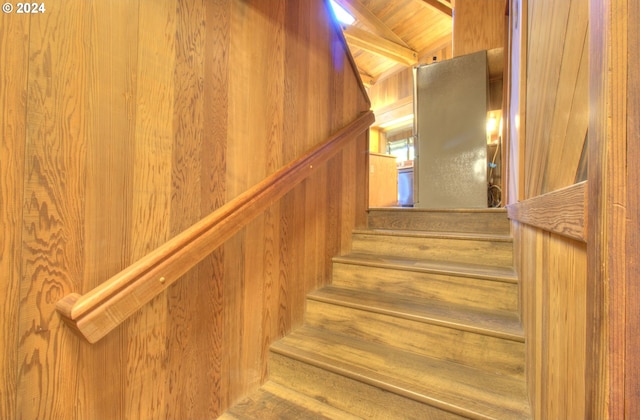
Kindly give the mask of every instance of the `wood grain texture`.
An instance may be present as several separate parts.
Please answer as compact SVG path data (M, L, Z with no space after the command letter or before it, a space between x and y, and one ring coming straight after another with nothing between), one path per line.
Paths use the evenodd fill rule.
M2 133L0 193L4 204L0 222L8 233L0 242L0 263L11 275L0 280L3 296L1 417L69 419L99 418L213 418L266 378L266 346L303 321L304 295L329 279L332 254L349 248L345 234L366 217L366 134L358 135L349 148L313 171L308 179L271 206L252 224L188 273L183 286L168 289L93 347L77 338L54 313L54 302L68 293L85 293L197 220L316 145L370 107L337 28L330 26L325 2L282 2L277 9L261 2L179 0L95 1L70 0L31 20L14 20L0 27L2 74ZM3 48L18 37L24 50ZM7 157L15 158L15 166L4 165ZM8 245L15 256L6 260ZM28 57L29 66L15 64Z
M522 378L524 371L524 346L521 327L516 314L502 311L471 309L464 305L457 306L450 302L444 303L429 299L392 296L384 291L372 292L329 286L309 295L305 324L326 331L355 337L371 343L384 344L418 354L454 362L484 370ZM483 349L473 353L468 348ZM463 312L469 308L468 315Z
M628 121L627 126L627 180L626 247L625 251L627 256L636 256L640 247L640 170L635 160L640 154L639 140L640 138L640 60L637 52L640 47L640 5L636 2L629 2L627 11L628 19L628 50L634 53L629 54L627 96ZM635 350L640 347L640 312L637 305L640 300L640 289L638 281L640 277L640 262L637 257L627 258L626 274L626 312L625 317L626 323L625 330L625 413L631 417L640 416L640 358Z
M28 36L29 21L3 13L0 19L0 63L0 69L15 69L20 71L3 71L0 78L0 231L3 232L0 241L0 270L3 274L0 278L0 355L0 418L17 418L17 386L18 378L16 366L18 359L18 331L20 308L20 290L22 247L22 231L21 227L25 152L26 124L24 117L27 108L26 97L27 88L28 44L25 40Z
M450 17L453 15L452 6L451 8L451 3L446 1L432 0L423 0L424 2L432 7L437 10Z
M430 6L426 2L409 0L357 0L360 5L368 10L367 16L375 16L375 19L371 18L367 19L358 14L354 14L357 20L352 26L356 28L375 33L384 39L394 41L397 45L406 46L417 53L419 59L425 52L435 50L443 44L442 40L448 37L450 47L452 27L450 15L446 15ZM396 63L396 61L368 51L350 43L350 48L361 74L369 75L374 80L382 80L386 77L407 67ZM394 35L390 35L389 31L393 32ZM374 25L373 21L379 22ZM348 1L354 4L353 0Z
M132 181L134 144L130 140L135 130L135 121L132 117L134 108L133 100L124 103L122 98L134 97L136 90L136 75L131 73L137 62L137 38L137 13L121 2L113 1L95 1L89 3L87 19L92 48L88 52L86 72L88 82L87 125L87 148L86 161L87 169L85 203L85 246L84 276L81 290L91 290L131 261L131 224L133 185ZM123 383L125 376L120 369L104 369L103 366L116 366L124 357L124 331L120 330L95 349L81 342L78 363L79 383L87 384L82 391L85 395L77 410L79 418L89 418L96 412L110 418L121 418L124 411L124 394L120 388L107 385ZM111 59L119 54L120 60Z
M456 0L454 4L453 31L453 56L456 57L480 51L504 47L505 43L504 25L506 0L486 0L482 1L468 0Z
M417 52L400 44L388 40L365 30L350 26L344 30L345 37L350 46L356 48L360 48L377 55L404 65L411 66L416 64L418 60L418 56Z
M372 394L381 389L406 397L407 402L416 401L469 418L528 418L528 406L524 384L516 378L504 375L478 375L477 370L458 364L427 357L386 346L374 346L363 340L345 336L336 336L312 327L304 326L273 345L271 349L273 356L273 381L292 386L309 395L325 395L339 407L366 418L391 418L399 412L412 413L403 402L384 408L377 407L373 413L371 406L364 410L356 407L364 400L369 400L369 404L377 406ZM350 389L341 389L348 396L356 388L361 398L348 397L353 401L348 409L335 399L335 393L323 388L323 384L341 382L329 378L336 374L352 379ZM313 379L302 384L295 371L303 377L308 376L305 372L309 367L322 368L321 372L316 371ZM275 361L280 356L287 356L296 366L295 370L282 369L282 361ZM363 383L376 389L362 392ZM423 405L422 416L430 412ZM391 415L389 409L397 411Z
M75 293L61 299L58 307L61 314L82 333L89 342L96 342L148 302L153 300L219 246L245 226L256 234L250 238L259 237L260 223L253 220L271 205L312 173L314 168L328 161L328 165L336 164L335 159L329 160L331 156L336 154L359 133L366 131L373 120L373 113L369 111L332 136L325 142L263 180L223 206L182 231L91 291L81 296ZM337 221L341 219L338 215L333 215ZM262 255L262 249L255 255ZM334 184L334 189L341 186ZM342 241L335 241L338 246Z
M400 396L382 389L378 387L355 381L339 374L334 374L318 367L303 363L285 356L273 353L270 360L273 376L280 377L275 381L306 395L324 395L332 406L348 412L357 412L359 418L383 419L396 417L400 411L404 413L410 418L430 418L442 420L459 420L469 417L456 415L448 411L440 410ZM352 394L357 394L359 398L353 398Z
M209 157L202 167L201 190L201 210L207 213L220 207L226 200L226 151L228 139L228 81L231 71L229 63L231 4L224 0L217 0L209 2L203 15L206 23L204 69L209 76L204 79L204 133L202 154ZM206 262L200 265L200 275L211 280L200 285L199 308L207 308L208 317L206 326L208 333L199 335L198 344L206 349L208 367L200 370L200 377L207 385L209 392L203 404L217 414L227 407L228 364L222 355L226 352L224 331L225 319L224 288L225 250L221 247L212 253ZM214 26L209 22L218 22Z
M540 228L540 229L585 242L587 238L586 222L587 218L587 181L507 206L509 218L515 221Z
M396 164L396 160L394 156L370 153L369 158L369 177L370 181L369 198L369 207L373 207L396 206L398 202L398 172Z
M172 179L172 158L174 150L173 114L177 104L173 82L176 60L177 9L174 0L165 0L158 2L141 2L139 13L139 43L137 63L137 77L135 127L133 139L135 145L134 158L136 163L132 176L133 187L131 260L135 261L162 244L171 237ZM169 378L165 365L168 354L166 343L169 335L167 322L168 306L166 295L161 295L127 321L127 336L125 356L127 376L125 399L125 416L129 418L142 417L166 417L168 406L162 402L168 398L167 386L153 386L157 383L164 384Z
M523 325L527 336L526 342L527 348L526 355L530 398L535 418L585 418L586 385L583 379L586 371L587 359L586 345L587 325L586 244L516 222L514 226L514 240L516 247L518 270L523 295L522 308Z
M516 38L511 46L510 126L509 163L509 211L512 216L516 266L521 282L522 315L527 345L527 374L529 394L535 418L601 418L589 412L589 405L595 401L589 388L600 381L588 379L592 360L589 342L594 326L591 313L595 302L591 296L595 289L588 283L587 276L592 270L589 253L592 248L592 193L592 173L590 168L588 184L574 184L585 142L589 111L587 105L590 97L586 70L594 52L593 44L586 42L588 31L593 31L585 2L550 2L512 1L510 9L513 13L511 30ZM573 239L563 237L558 230L567 234L567 227L560 227L559 222L574 226L568 229Z
M294 390L272 382L267 382L261 388L244 399L222 415L219 420L237 420L251 418L258 418L266 420L298 419L317 420L356 420L360 418L335 408L316 399L299 393Z
M30 21L29 42L29 66L13 70L27 73L28 85L24 121L26 125L24 168L22 214L21 226L22 238L18 359L15 368L18 373L17 417L63 419L75 413L79 392L76 384L78 372L78 342L55 314L52 299L80 288L84 269L83 225L85 209L86 145L86 113L79 115L77 111L87 107L87 84L76 75L84 71L89 52L87 47L76 42L87 35L86 3L78 7L68 3L49 10L43 18Z
M494 234L508 236L510 232L510 226L506 210L494 208L480 209L431 209L403 208L401 212L396 209L370 209L368 219L370 228L375 229L410 230L438 232Z
M409 46L399 37L383 22L374 14L368 9L358 0L338 0L338 4L339 4L372 32L388 40L405 47Z
M589 14L587 2L571 2L557 1L544 8L540 3L529 2L527 87L526 144L524 199L529 198L574 184L586 135L588 123L588 51L587 35Z
M174 74L175 103L173 119L172 201L171 215L179 214L183 217L171 217L171 236L180 232L212 210L211 198L203 186L212 176L213 169L200 159L204 152L212 150L204 144L211 141L210 136L205 130L205 90L202 82L205 78L205 57L198 53L206 48L206 12L204 2L179 1L176 10L176 64ZM214 306L216 289L198 280L206 276L215 277L212 268L216 256L209 256L184 275L181 281L167 291L167 354L168 400L175 402L166 406L166 418L214 417L216 400L208 386L217 371L215 354L210 350L213 345L217 324L211 320L216 316L216 312L202 309ZM193 302L189 305L183 305L184 301ZM182 373L187 371L193 373L187 376Z
M587 416L607 419L638 415L627 411L627 398L638 398L627 393L626 385L627 365L637 363L637 354L626 354L627 316L632 313L631 319L637 319L637 303L627 300L633 296L627 293L627 281L637 284L637 278L627 279L628 261L637 255L637 251L627 254L626 235L634 236L638 225L629 224L634 218L629 216L629 211L638 211L627 206L628 193L637 193L637 187L624 169L628 156L632 159L637 158L629 154L629 145L638 139L629 137L629 125L637 114L635 85L630 83L631 62L629 57L637 52L629 50L629 40L637 38L637 26L629 23L629 9L636 11L628 1L591 2L590 3L590 65L589 90L591 117L589 123L589 195L595 194L589 203L589 248L588 252L589 318L592 324L588 338L588 352L593 355L587 372L588 394Z

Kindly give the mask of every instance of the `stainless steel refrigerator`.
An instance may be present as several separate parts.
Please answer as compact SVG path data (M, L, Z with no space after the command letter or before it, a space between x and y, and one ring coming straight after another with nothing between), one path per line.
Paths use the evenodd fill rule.
M487 101L487 63L486 50L436 63L421 66L414 68L415 108L415 129L417 136L415 173L414 178L414 207L427 208L478 208L487 207L487 154L486 131Z

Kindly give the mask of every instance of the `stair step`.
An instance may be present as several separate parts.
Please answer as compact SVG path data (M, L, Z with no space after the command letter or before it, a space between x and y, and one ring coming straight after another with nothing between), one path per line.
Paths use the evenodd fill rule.
M304 326L272 345L271 378L274 382L285 384L310 396L322 395L328 403L338 408L366 418L398 418L401 412L403 418L429 418L426 405L422 410L412 403L417 402L464 417L473 418L490 418L519 419L530 418L524 381L508 376L492 374L455 363L427 357L383 345L369 343L356 338L331 333ZM366 403L361 404L351 401L355 396ZM369 416L374 409L379 417Z
M233 406L217 419L222 420L298 420L302 419L309 420L361 420L361 418L350 414L303 394L297 392L285 386L276 383L272 381L268 381L259 389Z
M418 354L462 364L490 372L523 378L525 348L521 335L514 340L512 331L498 329L493 325L486 325L496 320L481 319L478 315L478 324L470 325L463 317L469 317L469 313L456 313L454 309L462 312L463 307L447 308L448 312L444 318L442 308L436 308L436 311L416 311L421 305L430 306L425 303L406 299L398 300L388 296L379 296L328 287L309 295L305 317L305 323L316 328L350 336L376 343L389 345ZM497 314L490 313L495 319Z
M484 310L432 300L426 300L390 294L347 289L334 286L327 286L309 294L307 299L336 304L373 312L382 313L401 318L413 320L465 331L482 334L519 342L524 342L524 337L520 321L516 312Z
M467 264L362 254L350 254L333 258L333 285L353 289L377 291L468 305L472 307L513 311L518 310L518 279L512 267L494 267L468 263Z
M510 231L510 224L505 209L469 209L455 210L403 208L378 208L369 210L368 221L369 228L378 229L409 230L415 230L441 232L456 232L498 234L508 235Z
M515 270L511 267L502 267L472 263L461 263L433 260L374 255L370 254L351 253L347 255L334 257L333 261L339 263L373 267L377 267L420 272L475 278L517 284L518 280Z
M513 262L512 238L505 235L474 234L386 230L369 229L353 231L352 252L362 254L443 261L476 264L480 262L484 265L488 266L511 267Z

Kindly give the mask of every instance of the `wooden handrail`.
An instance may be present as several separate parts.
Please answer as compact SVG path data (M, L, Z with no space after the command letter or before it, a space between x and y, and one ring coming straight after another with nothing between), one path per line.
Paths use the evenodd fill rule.
M178 235L84 295L73 293L66 296L56 303L56 307L66 323L77 331L91 343L95 343L147 303L160 294L189 270L240 230L263 211L311 174L313 170L336 154L354 137L364 132L374 121L373 113L368 111L344 128L334 134L322 144L314 148L300 158L287 165Z

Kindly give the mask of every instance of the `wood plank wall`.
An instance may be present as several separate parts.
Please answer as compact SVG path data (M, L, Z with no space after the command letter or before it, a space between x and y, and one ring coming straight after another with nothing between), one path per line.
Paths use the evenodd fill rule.
M413 101L413 69L410 67L395 70L392 74L381 76L380 80L368 88L368 92L372 105L372 109L377 112L378 111L392 110L396 108L394 105L399 103L403 104L407 101ZM435 45L431 47L419 57L419 64L427 64L432 62L435 56L437 61L440 61L452 58L452 51L451 36L446 36Z
M547 8L531 0L528 12L529 21L527 85L526 148L524 199L530 198L574 184L579 176L580 161L585 144L588 124L588 3L576 1L553 1Z
M510 0L512 45L511 123L510 154L511 203L518 199L523 208L545 194L574 185L577 181L588 125L588 41L589 11L587 2L559 0L547 2ZM525 329L527 353L527 373L531 403L536 418L585 418L586 399L587 337L588 320L587 301L587 244L514 220L512 225L516 254L516 264L521 283L523 325ZM579 214L578 225L585 226L585 214ZM584 207L584 197L578 197L577 208Z
M506 5L506 0L454 0L453 33L453 56L456 57L483 50L505 47L505 29L504 25Z
M588 311L592 326L588 329L587 350L589 357L586 379L588 404L586 418L610 419L640 419L640 355L637 350L640 343L638 328L640 324L638 252L640 177L637 161L640 151L638 147L640 107L639 61L640 29L638 23L640 12L638 2L631 0L591 0L590 5L590 57L589 96L590 114L588 156L589 187L588 228Z
M0 303L0 418L83 419L212 418L267 377L266 356L269 343L301 323L305 293L329 280L330 257L348 249L351 228L365 223L367 134L359 138L154 301L97 344L89 345L60 323L54 303L69 292L85 292L313 146L369 108L369 102L353 70L338 31L330 25L325 2L241 0L70 0L48 4L45 14L28 16L0 15L0 230Z

